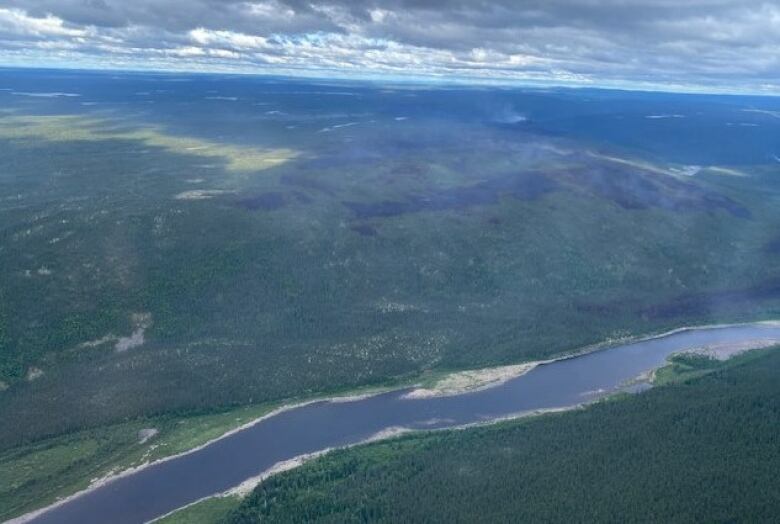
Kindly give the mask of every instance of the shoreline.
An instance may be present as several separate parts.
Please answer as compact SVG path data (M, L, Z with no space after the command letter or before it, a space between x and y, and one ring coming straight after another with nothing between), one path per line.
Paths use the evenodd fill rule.
M10 519L4 524L24 524L41 515L117 480L132 475L150 467L194 453L212 444L258 424L267 419L287 411L320 402L352 402L384 393L397 392L413 388L408 395L421 390L426 391L425 396L408 398L429 398L439 396L453 396L496 387L508 381L518 377L540 366L583 356L621 345L636 343L667 337L684 331L754 326L780 327L780 320L765 320L753 322L726 323L681 327L655 334L623 337L595 343L550 359L445 373L431 386L422 386L419 382L420 376L406 384L400 383L394 386L382 387L352 394L314 397L307 400L293 401L281 405L262 416L245 423L191 449L123 470L117 473L110 473L90 483L88 487L61 499L49 505ZM436 385L458 376L482 375L490 379L485 383L479 384L469 383L463 390L445 389L444 393L437 394ZM586 404L585 402L568 407L532 411L465 425L432 430L416 430L423 431L455 430L520 418L540 412L571 410ZM377 438L373 436L368 439L345 447L349 447L398 435L395 434ZM215 496L224 496L237 487L226 492L215 494L196 501L187 506ZM295 457L284 462L295 461L301 457ZM506 373L510 367L516 374ZM243 484L253 479L247 479ZM330 450L323 450L321 454Z
M598 400L583 402L563 407L547 408L523 411L497 418L483 421L442 428L428 429L413 429L401 426L392 426L380 431L364 440L343 446L331 447L315 452L299 455L275 464L258 475L250 478L238 485L225 491L204 497L190 503L151 520L146 524L152 524L183 510L205 501L216 498L236 497L242 499L249 494L263 481L274 475L288 471L304 465L308 462L326 455L334 451L345 450L355 447L383 441L411 434L418 434L451 431L460 431L480 427L484 427L520 419L541 416L545 414L567 412L582 408Z
M523 411L497 418L483 421L442 428L428 429L413 429L400 426L389 427L380 431L364 440L343 446L331 447L315 452L300 455L275 464L255 477L249 478L238 485L228 490L201 498L149 521L147 524L152 524L183 510L208 500L219 498L235 497L241 499L248 495L263 481L274 475L288 471L304 465L308 462L326 455L334 451L345 450L359 446L366 445L412 434L419 434L449 431L461 431L481 427L485 427L502 423L549 414L567 412L583 408L599 400L593 400L562 407L538 409Z

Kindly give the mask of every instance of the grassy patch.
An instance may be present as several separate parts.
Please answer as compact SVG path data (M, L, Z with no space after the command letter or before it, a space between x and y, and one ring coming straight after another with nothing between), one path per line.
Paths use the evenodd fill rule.
M67 496L87 487L92 480L152 461L192 449L222 435L226 432L270 412L274 407L265 405L244 407L216 414L185 417L161 417L93 429L46 440L30 445L15 448L0 455L0 519L10 518L53 502L58 498ZM139 432L147 428L158 429L158 434L144 443L140 443Z
M6 117L0 120L0 138L11 140L43 140L53 142L104 141L117 140L137 141L142 146L159 148L172 153L191 155L208 159L223 159L226 167L230 171L244 172L259 171L278 166L294 158L298 154L290 149L264 149L231 145L195 138L172 135L160 127L136 127L122 122L99 118L70 115L48 115L44 116L16 116Z
M774 351L773 347L747 351L732 357L725 361L718 360L705 355L690 353L677 354L670 357L666 365L656 370L653 375L653 384L659 386L680 383L703 376L723 368L741 365L763 357L767 352Z
M659 369L654 372L653 381L654 385L665 385L682 381L702 376L720 367L719 362L712 358L702 355L690 354L672 355L667 365Z

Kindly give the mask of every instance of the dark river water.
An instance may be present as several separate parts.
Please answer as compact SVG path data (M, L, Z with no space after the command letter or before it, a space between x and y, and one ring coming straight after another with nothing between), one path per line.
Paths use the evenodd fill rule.
M138 523L148 521L204 497L225 491L266 470L278 462L328 448L360 442L387 428L433 429L487 421L531 410L569 406L593 400L625 387L626 382L649 370L659 367L671 353L707 344L761 340L780 340L780 327L761 325L745 325L728 327L692 329L654 339L629 343L581 356L538 366L527 374L490 389L448 397L413 399L403 397L409 390L395 391L346 402L321 401L282 412L192 453L149 467L134 474L118 479L39 515L33 523Z

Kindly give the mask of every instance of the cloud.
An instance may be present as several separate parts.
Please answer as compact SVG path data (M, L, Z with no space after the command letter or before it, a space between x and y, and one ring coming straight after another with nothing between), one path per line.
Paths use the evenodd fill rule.
M62 19L53 16L49 14L42 17L36 17L28 16L25 11L18 9L6 9L0 8L0 32L8 35L25 36L31 38L62 37L71 37L80 38L88 35L88 31L77 27L72 27L66 26Z
M740 0L485 0L261 0L0 0L0 53L8 63L39 63L51 65L86 65L254 72L359 75L404 75L510 81L772 92L780 88L780 5L776 2L751 3Z

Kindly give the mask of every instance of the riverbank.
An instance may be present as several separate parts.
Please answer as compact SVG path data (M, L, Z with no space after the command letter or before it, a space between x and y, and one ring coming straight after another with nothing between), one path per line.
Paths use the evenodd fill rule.
M473 392L499 386L508 381L528 373L536 367L586 355L616 346L653 340L692 330L711 329L745 326L760 326L775 327L780 326L780 321L760 321L751 323L727 323L696 326L686 326L653 334L623 337L610 339L569 352L553 358L511 365L460 371L454 371L433 379L429 379L425 385L418 386L407 394L404 398L415 399L452 396ZM702 347L691 348L688 352L697 353L719 359L729 358L748 350L769 346L775 343L770 340L760 339L736 343L713 344Z

